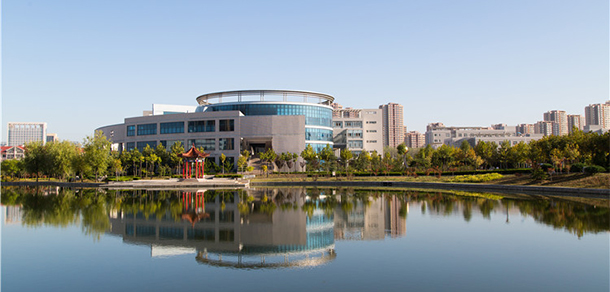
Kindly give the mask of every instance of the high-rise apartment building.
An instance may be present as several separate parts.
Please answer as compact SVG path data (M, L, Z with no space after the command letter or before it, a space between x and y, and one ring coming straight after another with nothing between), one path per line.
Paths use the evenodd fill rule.
M568 115L567 117L568 125L568 129L569 133L572 133L574 127L579 130L583 130L584 124L584 117L581 115Z
M8 129L7 133L8 137L8 146L18 146L23 145L29 142L41 142L44 144L46 143L47 129L47 123L21 122L8 122Z
M400 144L404 142L404 118L403 106L399 104L395 103L389 103L385 105L380 105L379 107L383 112L383 128L384 146L395 148Z
M420 148L425 147L425 135L417 131L411 131L405 134L405 143L408 148Z
M567 115L565 111L559 110L553 110L543 114L544 121L552 122L552 135L560 136L561 135L568 135L568 126Z
M545 121L538 121L534 126L535 135L536 134L541 134L544 136L549 136L553 134L553 122Z
M519 124L521 125L517 125L516 129L517 133L518 134L522 135L529 134L534 134L535 132L535 125L533 124Z
M605 103L601 104L592 104L585 107L585 126L598 126L602 129L610 129L610 101L606 101Z

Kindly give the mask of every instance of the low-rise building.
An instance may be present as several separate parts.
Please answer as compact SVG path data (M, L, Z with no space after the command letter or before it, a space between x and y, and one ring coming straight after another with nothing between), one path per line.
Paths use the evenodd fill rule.
M379 153L383 153L383 138L382 109L366 109L338 108L333 110L333 144L335 149L339 149L348 148L355 156L365 150L370 152L375 151Z
M488 127L447 127L442 123L432 123L427 126L426 137L426 145L430 145L435 148L439 148L442 144L458 147L465 141L469 142L473 148L479 141L494 142L498 145L505 141L509 141L511 145L515 145L521 142L529 143L530 141L539 139L543 137L542 135L530 134L518 134L515 126L508 126L504 124L499 124Z

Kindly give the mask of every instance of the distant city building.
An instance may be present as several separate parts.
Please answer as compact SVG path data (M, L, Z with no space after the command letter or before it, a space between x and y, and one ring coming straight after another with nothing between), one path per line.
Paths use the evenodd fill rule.
M49 142L55 142L59 141L58 136L56 133L49 133L51 134L47 134L46 139L47 144Z
M47 123L23 122L9 122L7 134L8 134L8 146L17 146L24 145L30 142L41 142L44 144L46 143L47 129Z
M19 159L17 160L24 158L24 156L25 150L23 146L1 146L1 160L3 161L9 159Z
M347 108L343 109L339 108L333 111L333 147L337 149L347 148L355 155L359 154L364 150L371 152L376 151L383 154L383 146L382 109L357 109Z
M560 136L561 135L568 135L568 124L567 115L565 111L559 110L553 110L548 112L544 113L543 120L548 122L552 122L552 135Z
M539 134L544 136L548 136L553 135L553 122L547 121L538 121L534 126L534 132L535 134Z
M516 127L517 134L525 135L526 134L534 134L535 132L535 125L533 124L521 124Z
M425 147L425 135L417 131L411 131L407 133L406 132L405 141L405 145L409 148L420 148Z
M481 141L490 142L494 142L498 145L503 142L508 140L511 145L515 145L520 142L529 143L530 141L539 139L543 137L542 135L530 134L518 134L515 126L508 126L504 124L498 124L487 127L447 127L442 123L432 123L427 126L427 130L425 134L426 144L438 149L442 144L459 147L463 141L467 141L473 147Z
M579 130L583 130L584 124L584 117L581 115L569 115L567 116L568 126L568 132L571 133L572 133L574 127Z
M610 129L610 101L606 101L605 103L601 104L592 104L585 107L585 126L599 126L591 128Z
M399 104L395 103L389 103L384 105L380 105L379 108L383 110L382 116L383 122L383 128L384 146L388 146L392 148L396 148L400 144L404 142L404 115L403 106Z

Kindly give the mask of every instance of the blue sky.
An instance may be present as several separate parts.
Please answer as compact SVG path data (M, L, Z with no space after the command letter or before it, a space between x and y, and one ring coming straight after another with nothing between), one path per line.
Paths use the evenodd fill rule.
M2 141L6 140L6 122L44 121L61 139L80 141L99 127L123 122L124 117L139 116L154 103L196 105L196 96L211 92L245 89L289 89L315 91L333 95L338 103L356 108L375 108L390 101L405 105L405 123L409 130L425 131L427 123L438 122L455 126L485 126L497 123L513 125L541 121L543 112L558 109L573 114L583 114L585 105L607 101L609 96L609 1L518 1L470 1L464 0L390 1L66 1L4 0L2 7Z

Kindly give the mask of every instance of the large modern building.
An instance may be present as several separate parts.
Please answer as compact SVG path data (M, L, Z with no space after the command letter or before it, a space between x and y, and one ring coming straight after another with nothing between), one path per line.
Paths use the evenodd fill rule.
M194 108L187 106L153 105L153 110L140 117L126 118L123 123L99 128L119 151L137 149L141 151L148 145L153 148L160 144L169 149L176 141L188 146L193 145L204 148L217 163L221 154L225 154L230 162L236 161L242 149L256 153L263 152L272 147L276 153L286 152L299 153L309 144L318 152L327 145L333 146L332 110L331 103L335 100L331 95L305 91L281 90L242 90L205 94L196 98L199 105Z
M24 145L29 142L41 142L44 144L46 143L47 131L47 123L40 122L9 122L7 134L8 134L8 146L19 146Z
M333 112L333 123L332 121L334 139L333 141L334 147L339 149L348 148L354 155L358 155L363 151L376 151L383 154L383 139L382 116L382 110L378 109L361 109L343 108L335 105Z

